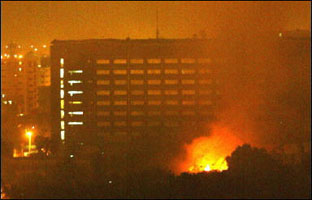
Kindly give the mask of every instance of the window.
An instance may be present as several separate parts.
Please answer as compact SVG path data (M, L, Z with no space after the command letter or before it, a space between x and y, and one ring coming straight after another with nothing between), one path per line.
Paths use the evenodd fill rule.
M98 111L97 114L97 116L109 116L110 114L110 112L108 111Z
M161 103L161 101L151 100L149 102L148 100L148 105L160 105Z
M200 69L199 72L201 74L207 74L211 73L211 70L209 69Z
M60 70L60 78L64 78L64 69L62 67Z
M83 73L83 70L70 70L67 72L71 75L75 74L79 74Z
M114 116L126 116L127 114L127 112L125 111L115 111L113 112Z
M144 91L142 90L134 90L130 92L132 93L130 94L135 95L144 95Z
M108 80L97 80L97 85L109 85L110 83L110 81Z
M130 70L130 74L144 74L144 70Z
M96 70L96 74L99 75L106 75L110 74L110 70Z
M142 121L135 121L131 123L131 126L136 127L143 126L144 124L144 122Z
M110 62L110 60L106 59L98 59L100 60L96 60L96 64L109 64Z
M198 63L211 63L211 59L209 58L199 58L198 61Z
M148 90L148 95L160 95L161 93L161 91L159 90Z
M69 101L69 104L82 104L82 101Z
M110 101L97 101L97 105L103 106L110 105Z
M182 95L194 95L195 94L195 90L182 90Z
M143 59L131 59L130 62L132 64L143 64Z
M187 100L189 101L185 100L183 102L182 100L182 105L194 105L195 103L195 101L193 101Z
M106 96L110 95L110 91L108 90L99 90L101 91L97 91L96 94L98 95L102 95Z
M159 111L149 111L148 114L150 116L158 116L162 113Z
M195 112L193 111L182 111L182 115L185 116L194 116L195 114Z
M127 105L127 101L114 101L114 105Z
M143 83L143 80L132 80L129 82L133 85L143 85L144 81Z
M150 64L158 64L162 61L159 59L147 59L147 62Z
M178 91L176 90L165 90L165 94L168 95L177 95L178 93Z
M68 95L69 93L71 97L72 96L78 94L83 94L83 91L68 91Z
M161 80L148 80L148 84L153 85L157 85L161 84Z
M60 58L60 64L62 68L64 65L64 58Z
M132 111L131 114L133 116L140 116L144 115L144 112L142 111Z
M65 140L65 131L63 129L61 132L60 130L61 140Z
M60 91L60 98L64 98L64 90L62 88Z
M114 81L115 85L125 85L127 82L127 80L116 80Z
M126 64L127 62L127 60L125 59L115 59L114 62L114 64Z
M126 121L116 121L115 123L114 121L114 126L126 126L127 125Z
M65 103L63 99L62 101L61 99L60 104L61 109L64 109L64 103Z
M126 75L127 74L127 70L114 70L113 73L117 75Z
M148 124L148 126L160 126L161 124L161 122L159 121L149 121Z
M77 122L79 121L75 122L68 122L68 125L83 125L83 122Z
M71 116L76 115L83 115L83 111L71 111L67 113Z
M166 61L164 62L168 64L173 63L178 63L178 59L174 58L167 58L163 61Z
M63 119L65 115L65 114L64 110L62 110L60 111L61 119Z
M144 101L131 101L131 104L134 105L144 105Z
M200 100L199 103L201 105L210 105L213 103L209 100Z
M166 103L168 105L178 105L178 101L174 100L167 100Z
M210 90L199 90L199 94L202 95L208 95L212 93L212 91Z
M64 88L64 80L61 80L60 83L60 88Z
M211 84L212 82L212 80L210 79L206 79L208 80L199 80L199 84Z
M159 69L148 69L147 72L149 74L160 74L161 72L161 70Z
M165 74L178 74L178 70L176 69L165 69Z
M165 80L165 84L172 85L179 83L178 82L178 80Z
M64 130L65 128L65 121L61 121L61 129Z
M183 74L195 74L195 70L193 69L182 69L181 72Z
M184 80L183 78L182 83L183 84L190 84L188 85L192 84L195 84L195 80Z
M97 126L100 127L107 127L111 126L111 122L107 121L100 121L102 122L97 122Z
M195 63L195 59L191 58L182 58L181 61L181 63L185 63L190 64Z
M115 90L114 93L114 95L127 95L127 91L125 90Z

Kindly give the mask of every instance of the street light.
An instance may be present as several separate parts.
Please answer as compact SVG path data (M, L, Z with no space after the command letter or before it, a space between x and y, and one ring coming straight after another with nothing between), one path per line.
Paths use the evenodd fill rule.
M29 145L28 152L30 156L31 146L31 140L32 132L30 131L26 131L26 135L28 136L29 140Z

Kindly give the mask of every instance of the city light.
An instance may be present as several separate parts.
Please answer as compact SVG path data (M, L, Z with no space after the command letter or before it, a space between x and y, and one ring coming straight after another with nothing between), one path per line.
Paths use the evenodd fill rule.
M34 51L38 51L37 47L36 49L35 47Z
M23 59L23 55L19 55L20 60L22 57Z
M43 48L46 48L48 46L44 45L43 44Z
M26 129L26 134L28 137L29 142L28 140L29 144L28 145L28 152L30 156L31 148L31 138L33 133L31 131L27 131Z

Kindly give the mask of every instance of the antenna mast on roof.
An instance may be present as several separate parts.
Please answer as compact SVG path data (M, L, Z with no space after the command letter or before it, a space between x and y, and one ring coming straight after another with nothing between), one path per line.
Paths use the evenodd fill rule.
M158 22L158 8L157 6L156 17L156 39L159 39L159 35Z

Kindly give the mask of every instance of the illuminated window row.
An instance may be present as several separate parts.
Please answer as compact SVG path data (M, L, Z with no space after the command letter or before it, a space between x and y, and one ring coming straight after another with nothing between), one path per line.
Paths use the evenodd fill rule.
M194 100L182 100L181 105L195 105L196 103ZM97 105L102 106L107 106L111 105L111 102L109 101L97 101ZM175 100L168 100L164 102L167 105L179 105L179 102ZM156 100L152 100L147 102L148 105L161 105L161 101ZM209 100L200 100L198 103L200 105L210 105L213 103ZM142 101L137 100L135 101L130 101L131 105L144 105L145 103L142 99ZM127 101L114 101L113 100L112 105L127 105Z
M192 58L181 58L181 63L191 64L196 62L196 61L196 59ZM152 59L147 59L147 63L152 64L159 64L161 63L161 59L155 58L150 58ZM178 59L176 58L165 58L164 61L164 63L170 64L174 63L178 63ZM112 62L108 59L99 59L95 61L98 64L109 64ZM116 59L112 61L115 64L125 64L127 63L127 59ZM130 63L133 64L143 64L144 60L142 59L130 59ZM211 63L211 59L209 58L199 58L197 61L199 63Z
M181 74L195 74L197 70L193 69L182 69L181 72ZM144 70L135 69L131 69L133 70L130 70L130 74L142 75L144 74ZM180 70L176 69L165 69L164 72L166 74L178 74ZM127 70L112 70L112 73L116 75L125 75L127 74ZM106 70L100 69L102 70L96 70L96 74L99 75L108 75L110 74L110 70ZM161 70L159 69L148 69L147 72L147 74L161 74ZM206 74L211 73L211 70L209 69L200 69L199 72L201 74ZM75 73L78 73L79 70L76 70ZM69 71L70 73L74 73L74 71ZM82 74L82 69L81 72Z

